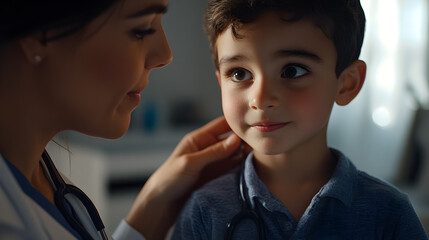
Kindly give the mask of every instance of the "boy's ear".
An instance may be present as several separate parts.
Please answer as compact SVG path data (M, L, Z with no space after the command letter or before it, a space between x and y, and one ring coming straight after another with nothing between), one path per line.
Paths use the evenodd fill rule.
M360 91L363 85L365 79L366 73L366 63L360 60L356 60L350 65L340 74L339 79L340 83L338 93L336 99L336 103L342 106L346 105L352 101L357 95Z
M218 81L220 87L221 85L221 79L219 70L216 70L216 74Z
M37 64L41 62L46 55L46 45L44 42L44 34L38 34L26 37L19 40L19 44L23 52L25 57L29 63L33 64Z

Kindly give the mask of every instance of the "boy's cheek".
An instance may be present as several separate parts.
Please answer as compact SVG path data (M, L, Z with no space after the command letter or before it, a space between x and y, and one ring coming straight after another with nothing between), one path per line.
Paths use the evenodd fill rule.
M231 128L235 131L241 121L243 121L245 113L245 109L243 107L243 102L240 102L240 100L234 98L224 97L223 95L222 100L222 106L224 115L227 121Z
M316 107L317 103L316 100L318 99L314 95L308 92L309 93L300 92L302 93L296 94L288 94L288 96L286 100L288 104L294 112L306 112Z
M233 99L229 100L228 99L224 99L222 102L223 111L226 118L231 120L235 120L239 119L239 118L241 111L239 104L235 104L233 101Z
M289 97L288 101L289 103L290 109L295 117L303 120L307 120L315 121L324 119L329 118L330 112L332 107L332 103L329 103L327 100L314 95L315 94L301 94Z

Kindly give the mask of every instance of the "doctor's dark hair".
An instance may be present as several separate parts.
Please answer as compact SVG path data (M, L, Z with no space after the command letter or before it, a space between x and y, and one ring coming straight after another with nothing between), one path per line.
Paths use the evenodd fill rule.
M286 19L280 18L287 22L291 22L296 21L302 18L310 18L325 34L328 38L332 40L337 52L337 60L335 72L337 76L354 61L358 59L362 46L365 28L365 15L359 0L210 0L204 18L204 28L209 39L211 51L215 66L217 70L219 69L216 43L218 36L231 26L234 37L238 39L242 37L238 32L243 24L247 24L253 22L262 14L269 11L290 13L292 17Z
M8 0L0 2L0 46L37 33L42 33L51 30L56 30L57 34L47 39L43 39L47 42L73 34L83 28L90 22L111 7L111 6L119 0L28 0Z

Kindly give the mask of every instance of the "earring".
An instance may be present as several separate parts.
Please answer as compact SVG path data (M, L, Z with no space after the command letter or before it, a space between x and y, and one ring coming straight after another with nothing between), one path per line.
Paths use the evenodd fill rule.
M42 58L41 56L37 54L37 55L34 56L34 60L38 63L41 62Z

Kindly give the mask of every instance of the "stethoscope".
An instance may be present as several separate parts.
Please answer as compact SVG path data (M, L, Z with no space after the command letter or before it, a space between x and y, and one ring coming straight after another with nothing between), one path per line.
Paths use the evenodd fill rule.
M235 229L239 224L245 220L249 219L253 221L257 228L258 232L259 239L265 239L265 230L262 218L260 217L256 208L253 208L248 197L248 189L246 185L244 177L245 163L247 161L242 161L239 176L239 196L241 204L241 211L233 217L231 219L227 224L227 228L224 239L232 239Z
M56 168L46 150L42 153L42 159L48 171L54 187L54 196L55 204L64 217L74 230L75 230L85 239L94 239L94 234L99 235L101 239L108 239L104 229L104 225L94 205L85 193L75 186L66 183L61 176ZM90 234L91 230L89 229L95 227L97 233ZM68 209L73 208L74 214ZM76 203L75 199L81 203ZM82 211L82 207L84 207L84 211ZM88 215L90 217L89 221ZM89 226L91 224L94 226Z

